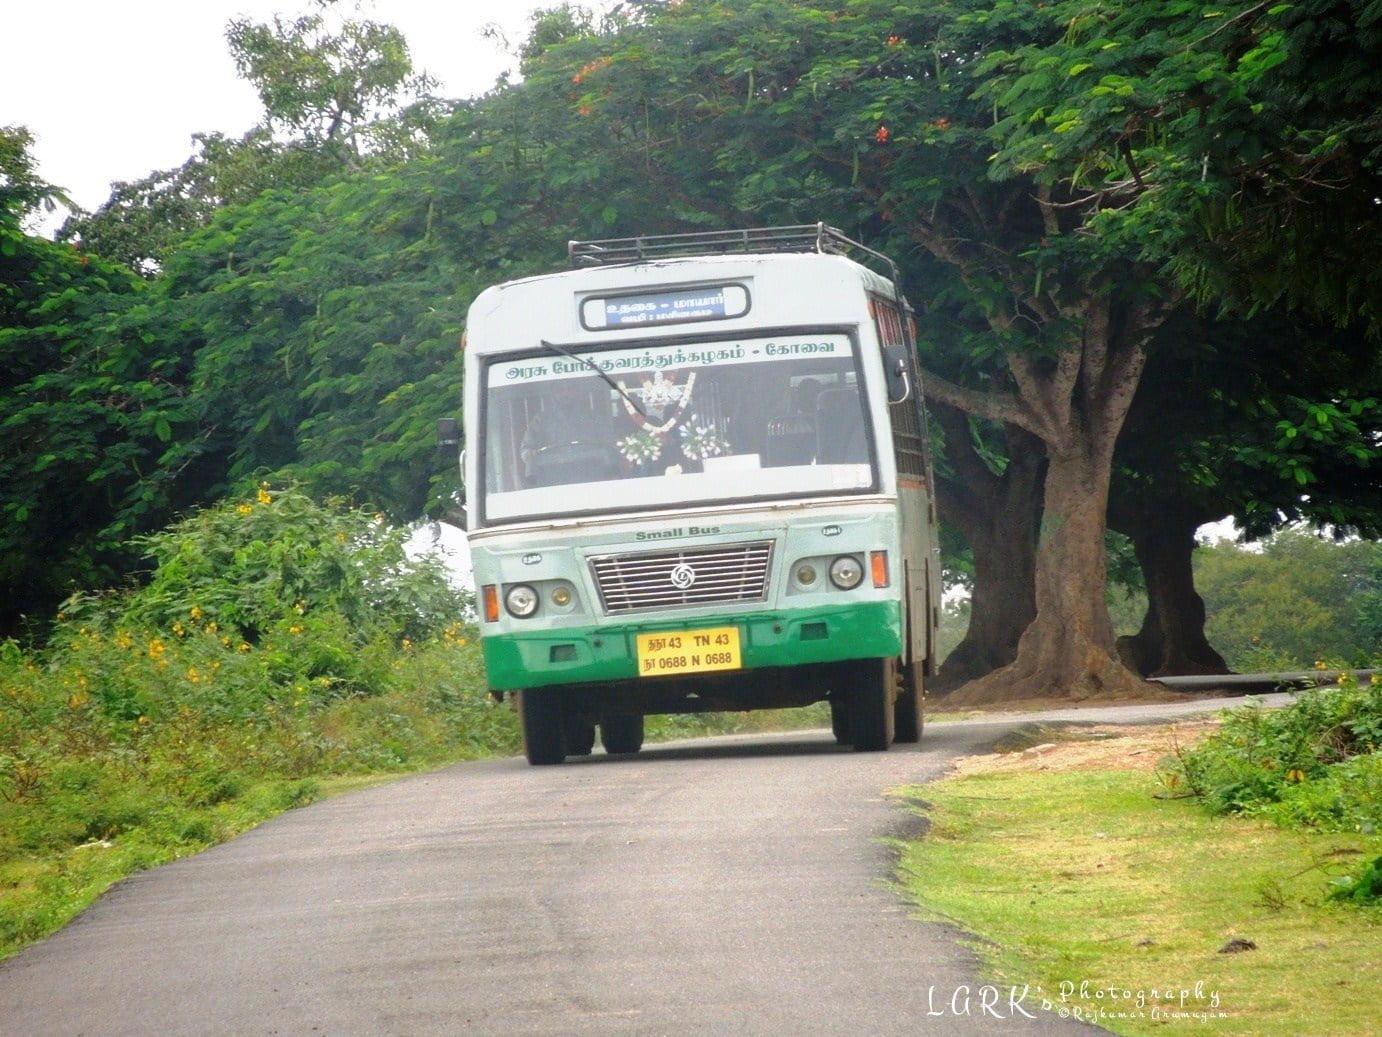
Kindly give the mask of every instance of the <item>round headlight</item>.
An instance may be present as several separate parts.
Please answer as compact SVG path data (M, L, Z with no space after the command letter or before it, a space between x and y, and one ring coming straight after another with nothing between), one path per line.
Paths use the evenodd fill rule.
M802 586L809 586L815 583L818 577L818 573L814 566L804 563L797 567L794 575L798 584Z
M841 590L850 590L858 586L862 580L864 575L863 567L857 559L852 556L839 556L829 566L829 576L832 583Z
M517 618L528 618L536 612L539 602L539 597L536 591L531 586L520 584L510 587L505 594L505 605L510 614Z
M571 604L572 598L572 594L570 589L563 586L559 586L552 591L550 598L553 604L558 607L563 608Z

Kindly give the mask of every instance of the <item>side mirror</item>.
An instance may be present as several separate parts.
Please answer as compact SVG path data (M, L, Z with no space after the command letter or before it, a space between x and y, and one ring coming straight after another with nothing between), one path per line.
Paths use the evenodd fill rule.
M438 450L449 453L459 449L462 443L462 435L457 421L453 418L440 418L437 423L437 434Z
M909 373L909 367L906 347L901 345L890 345L884 347L882 352L889 404L897 404L906 401L911 394L912 389Z

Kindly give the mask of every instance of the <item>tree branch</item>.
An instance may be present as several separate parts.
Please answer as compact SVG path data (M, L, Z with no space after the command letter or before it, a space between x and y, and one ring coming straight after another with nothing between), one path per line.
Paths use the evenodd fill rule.
M988 393L964 388L930 372L922 371L921 376L923 395L932 401L947 404L974 416L994 421L1016 424L1038 436L1043 437L1043 430L1040 425L1028 411L1019 397L1006 393Z

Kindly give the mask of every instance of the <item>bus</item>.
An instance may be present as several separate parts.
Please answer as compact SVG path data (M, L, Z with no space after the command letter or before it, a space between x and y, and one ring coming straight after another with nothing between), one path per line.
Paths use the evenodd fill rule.
M452 420L446 437L459 447L482 648L490 694L515 700L528 762L545 766L592 753L596 736L610 755L639 751L647 715L788 708L828 701L834 739L857 750L878 751L922 736L924 679L936 670L940 575L929 447L908 307L891 260L823 224L569 243L570 269L489 287L470 306L464 340L463 435Z

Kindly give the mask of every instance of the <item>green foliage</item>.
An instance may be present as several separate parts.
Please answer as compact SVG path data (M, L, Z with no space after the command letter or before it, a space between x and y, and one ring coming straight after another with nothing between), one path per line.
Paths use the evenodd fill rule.
M0 635L16 632L23 616L47 613L73 586L99 586L130 562L122 543L133 532L155 528L168 513L171 476L179 464L173 430L189 421L188 404L178 384L186 359L167 344L178 339L177 327L150 312L144 287L130 272L69 246L24 234L19 225L26 208L44 195L22 168L0 170L0 185L9 184L0 214L0 362L5 374L0 379L0 582L10 590L0 608Z
M434 563L411 561L402 552L401 533L387 530L368 512L314 504L296 491L261 491L254 499L208 509L145 541L159 565L145 589L73 600L43 654L26 653L12 642L0 642L0 954L59 925L120 874L204 847L282 809L311 800L317 782L336 776L403 771L455 760L517 751L520 742L514 712L489 700L475 631L467 624L467 598L447 586Z
M1376 755L1382 748L1382 677L1359 681L1344 675L1338 685L1302 691L1288 708L1270 711L1254 704L1227 713L1222 729L1167 762L1163 775L1167 785L1199 797L1213 813L1248 812L1333 830L1376 831L1382 823L1382 774ZM1301 794L1296 787L1321 780L1335 783L1330 791L1355 798L1340 800L1318 795L1318 789ZM1310 810L1309 803L1331 802L1328 809Z
M1330 894L1331 899L1362 904L1371 903L1382 903L1382 857L1378 857L1364 866L1358 875L1345 877L1338 881Z
M1255 704L1227 712L1222 727L1199 743L1163 761L1158 775L1169 790L1197 797L1212 814L1239 813L1265 818L1283 827L1372 835L1382 831L1382 677L1361 681L1344 674L1337 685L1302 691L1288 708L1268 711ZM1360 875L1346 885L1356 892L1372 887Z
M418 640L436 636L467 609L466 596L451 586L440 561L409 559L404 549L407 531L386 524L381 514L336 503L319 504L294 487L275 491L265 482L252 498L226 502L203 510L139 542L156 566L147 584L111 605L102 599L78 599L64 607L71 618L87 618L91 610L106 614L106 626L149 628L177 633L178 627L213 627L212 632L256 645L283 629L315 642L363 645L377 639Z
M1382 545L1375 541L1353 540L1337 543L1303 530L1287 530L1267 540L1260 550L1246 550L1225 542L1202 547L1195 552L1196 583L1207 609L1206 635L1233 668L1245 672L1308 668L1320 657L1343 659L1351 666L1365 666L1382 642L1382 629L1377 622L1377 603L1382 590Z
M996 157L999 169L1023 169L1076 191L1099 192L1120 204L1105 207L1095 224L1100 235L1135 243L1150 257L1162 257L1201 300L1212 306L1233 301L1247 310L1283 298L1343 324L1361 315L1376 325L1382 299L1367 271L1382 225L1377 216L1379 127L1376 116L1382 91L1382 34L1373 4L1363 0L1263 4L1244 0L1213 4L1176 0L1110 5L1068 0L1043 6L1067 31L1052 39L1032 41L988 55L983 93L1001 115L994 132L1008 143Z
M379 147L381 125L405 108L408 95L424 94L436 83L428 75L415 73L405 38L393 25L334 15L333 0L317 0L318 12L293 18L275 15L270 23L256 23L244 17L231 20L225 34L238 71L257 90L270 126L314 146L337 151L347 162ZM407 138L384 134L383 140Z

